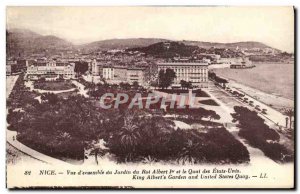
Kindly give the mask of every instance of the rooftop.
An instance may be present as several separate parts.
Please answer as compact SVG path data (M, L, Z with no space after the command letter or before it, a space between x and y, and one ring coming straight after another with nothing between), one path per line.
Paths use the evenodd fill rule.
M172 66L208 66L208 63L204 62L177 62L173 61L175 62L160 62L156 64L159 66L167 65Z

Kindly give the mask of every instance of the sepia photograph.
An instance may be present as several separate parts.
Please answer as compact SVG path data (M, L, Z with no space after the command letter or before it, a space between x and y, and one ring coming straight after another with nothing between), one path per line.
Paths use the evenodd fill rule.
M295 78L294 27L295 10L293 6L250 6L246 7L228 6L93 6L6 6L6 182L6 188L11 189L48 188L73 188L122 189L149 188L174 189L178 188L213 189L227 188L262 189L295 189L295 183Z

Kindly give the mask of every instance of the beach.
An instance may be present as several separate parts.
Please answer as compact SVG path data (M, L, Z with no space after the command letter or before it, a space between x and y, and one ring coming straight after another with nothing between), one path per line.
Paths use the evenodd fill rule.
M288 108L294 108L294 64L257 64L255 68L249 69L229 69L231 68L213 69L213 71L218 75L229 80L229 86L238 89L242 91L246 94L282 112Z

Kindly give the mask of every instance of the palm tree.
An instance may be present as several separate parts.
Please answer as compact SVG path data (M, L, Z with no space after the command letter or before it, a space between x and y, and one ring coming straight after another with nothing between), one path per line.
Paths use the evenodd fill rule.
M177 161L178 163L182 163L183 165L187 163L191 164L195 164L197 162L197 158L196 160L195 155L198 151L198 147L200 143L196 143L191 140L188 140L185 144L185 145L182 149L179 155L180 156Z
M139 131L139 127L133 122L134 116L130 115L124 117L124 124L120 131L118 135L119 135L121 145L125 150L129 151L129 154L127 155L125 160L127 161L127 160L131 161L132 159L132 154L134 153L135 149L135 148L139 142L141 135Z
M284 114L289 117L290 130L292 127L292 118L294 115L294 110L292 109L288 109L284 111Z
M91 153L89 154L94 154L95 157L95 161L98 166L98 156L102 157L103 156L106 154L107 150L108 149L104 146L102 138L100 141L94 142L92 144Z

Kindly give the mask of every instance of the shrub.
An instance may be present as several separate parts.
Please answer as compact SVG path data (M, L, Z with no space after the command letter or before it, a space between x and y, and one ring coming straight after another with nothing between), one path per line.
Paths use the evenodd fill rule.
M275 161L282 162L289 162L294 159L294 155L292 151L288 150L285 146L274 141L280 141L280 135L273 129L269 128L269 126L265 124L263 119L257 115L257 113L248 109L244 107L234 107L235 113L232 114L234 121L238 121L240 129L239 135L247 140L249 144L262 150L266 156L270 158Z
M181 160L192 163L241 163L249 161L249 153L245 146L237 140L224 128L217 128L209 129L206 133L202 133L196 130L184 130L178 129L176 130L172 127L174 123L162 117L153 117L147 118L131 117L131 121L121 121L112 123L110 124L119 123L113 126L111 137L108 140L108 145L110 152L114 154L119 162L135 162L144 161L144 159L149 157L156 161L167 161L172 162Z
M201 104L214 106L218 106L220 105L213 100L211 99L207 100L200 100L199 103Z

